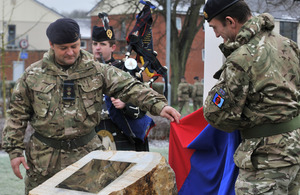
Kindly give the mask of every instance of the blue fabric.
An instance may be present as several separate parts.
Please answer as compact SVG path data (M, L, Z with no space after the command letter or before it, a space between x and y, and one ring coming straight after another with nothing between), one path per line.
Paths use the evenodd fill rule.
M152 118L146 115L142 117L137 119L133 119L125 116L122 112L121 110L115 108L110 99L110 97L106 96L105 97L105 102L107 106L111 120L117 125L117 127L123 131L125 135L130 136L132 136L127 124L126 121L127 120L130 127L131 127L132 131L136 138L138 138L143 141L147 135L148 132L155 124Z
M233 155L236 149L240 142L240 138L239 131L235 131L231 133L227 133L219 130L215 128L208 124L205 129L188 145L188 149L196 149L192 156L190 160L191 165L191 169L188 175L179 192L180 195L228 195L235 195L234 186L238 173L238 169L235 165L233 161Z
M148 1L146 1L140 0L139 3L150 6L151 9L155 9L157 7L155 6Z

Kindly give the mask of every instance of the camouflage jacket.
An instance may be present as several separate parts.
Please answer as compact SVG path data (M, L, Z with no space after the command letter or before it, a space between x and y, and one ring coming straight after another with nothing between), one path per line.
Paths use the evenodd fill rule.
M24 148L23 140L28 120L37 132L45 137L57 139L70 139L84 135L94 130L96 125L100 123L100 118L103 93L113 97L118 98L125 102L130 102L149 112L154 115L159 115L162 109L166 104L166 100L164 97L133 78L130 74L111 66L95 62L92 55L81 49L81 54L76 63L64 72L59 66L54 63L54 54L52 49L45 53L43 59L29 66L18 81L14 88L5 126L3 132L3 148L10 154L10 158L21 156ZM70 80L74 81L75 100L63 100L63 85L65 80Z
M203 96L203 85L200 81L196 81L193 86L192 97L194 100L202 100Z
M183 82L179 83L177 90L177 95L179 99L180 97L181 101L188 101L191 95L191 91L192 87L190 84L185 81L186 82Z
M292 41L272 31L274 27L273 17L268 14L263 14L256 17L253 17L242 26L234 42L227 42L219 46L226 57L226 61L218 72L214 76L218 81L210 91L204 105L204 114L207 121L215 127L225 131L241 130L245 128L249 128L266 123L278 123L288 121L299 114L300 110L300 71L299 64L300 52L298 46Z

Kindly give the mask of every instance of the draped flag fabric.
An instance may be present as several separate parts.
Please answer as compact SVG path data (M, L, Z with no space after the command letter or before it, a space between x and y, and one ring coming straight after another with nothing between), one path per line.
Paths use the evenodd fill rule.
M120 129L128 136L134 136L139 139L143 141L145 140L145 138L148 134L151 129L151 128L155 126L155 124L152 118L146 115L140 118L134 119L127 117L123 114L121 110L115 108L111 101L110 97L106 96L105 97L105 102L110 115L111 120L117 125L119 129ZM128 124L130 126L130 130L128 126Z
M234 185L238 174L238 170L233 161L233 154L240 142L240 138L239 131L235 131L231 133L226 133L215 128L208 124L203 115L203 108L200 109L185 117L180 120L180 124L173 122L171 124L169 143L169 163L175 172L178 191L178 194L183 195L234 195Z

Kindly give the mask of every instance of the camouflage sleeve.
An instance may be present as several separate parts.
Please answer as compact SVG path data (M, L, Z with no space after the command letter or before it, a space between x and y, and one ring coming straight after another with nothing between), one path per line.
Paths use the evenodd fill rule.
M247 95L249 87L249 78L246 72L237 64L233 63L229 63L224 69L218 81L214 87L210 90L208 95L205 101L204 110L204 115L207 121L213 126L221 130L225 131L230 132L239 128L244 119L242 113L246 100Z
M112 66L102 65L104 64L100 64L95 66L96 67L101 76L105 86L104 93L109 96L121 99L123 102L130 103L139 107L141 110L148 111L153 115L159 115L162 109L167 105L167 101L165 97L147 86L131 76L128 72L125 72Z
M23 140L25 135L25 131L32 112L32 109L29 102L29 94L27 90L27 86L24 80L24 74L17 82L13 90L9 109L7 112L7 116L5 125L3 131L3 136L2 145L6 152L8 152L11 159L18 157L23 156L24 145Z

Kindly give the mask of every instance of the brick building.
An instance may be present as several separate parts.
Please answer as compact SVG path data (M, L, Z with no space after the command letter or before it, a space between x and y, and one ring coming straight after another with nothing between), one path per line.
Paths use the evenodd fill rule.
M102 26L102 23L97 14L101 12L106 12L109 16L109 23L114 29L115 35L117 42L117 48L114 54L114 58L120 59L124 58L127 47L126 37L133 27L135 23L135 17L138 12L134 6L124 8L126 7L126 3L120 3L123 0L118 0L119 3L114 2L108 6L104 1L100 1L88 14L91 18L91 30L95 24L97 26ZM196 75L203 79L204 63L202 55L204 51L204 32L202 28L197 34L192 45L191 51L188 58L185 73L184 75L189 83L194 83L193 79ZM160 14L155 12L152 14L153 20L152 31L153 35L154 49L158 54L157 57L161 64L164 65L166 64L166 23L164 17ZM178 31L181 31L181 27L184 21L185 15L184 13L176 15L176 24ZM199 21L202 20L202 16L199 16ZM124 10L128 10L126 12L124 15ZM110 5L115 3L117 5Z

